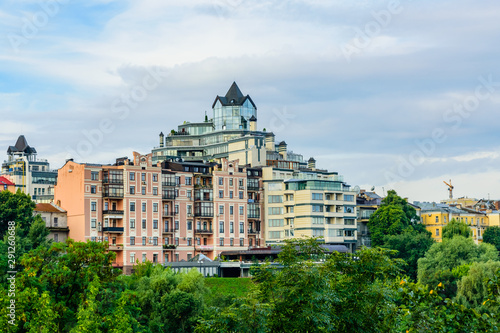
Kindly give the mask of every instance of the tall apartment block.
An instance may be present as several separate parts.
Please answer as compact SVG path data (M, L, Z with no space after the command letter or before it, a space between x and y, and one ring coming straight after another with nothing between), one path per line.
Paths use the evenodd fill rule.
M49 161L37 158L37 152L35 148L28 145L27 141L24 135L20 135L17 140L14 146L9 146L7 150L7 155L8 159L2 163L1 175L5 177L15 184L16 191L18 189L27 194L30 194L33 200L38 203L48 203L52 201L54 197L53 191L57 176L57 171L50 170Z
M162 262L188 260L201 252L213 259L224 249L242 250L261 245L262 237L259 220L251 217L258 216L261 192L259 188L248 187L248 179L256 179L252 171L238 165L237 161L222 160L222 164L211 163L207 164L192 162L167 162L152 164L152 154L142 155L134 152L133 162L126 158L117 159L115 165L80 164L70 160L60 169L55 192L56 204L67 211L67 223L70 230L69 237L79 241L109 241L109 249L116 252L115 265L127 271L137 261ZM249 184L261 185L253 180Z
M311 157L306 163L301 155L289 151L285 141L275 143L275 135L270 132L257 130L257 107L249 95L244 95L234 81L225 96L216 96L212 106L212 118L206 115L203 122L195 123L185 122L166 136L160 132L160 146L152 149L153 161L215 162L225 166L227 160L232 161L247 170L247 191L233 191L232 196L239 198L243 192L242 202L232 209L240 209L247 199L247 212L236 212L240 220L227 220L228 203L215 204L215 230L223 231L229 222L229 228L242 228L238 223L244 223L243 230L257 228L261 233L265 228L266 245L283 243L284 239L305 236L313 236L324 237L321 241L328 244L344 245L352 252L356 247L356 207L355 194L337 173L315 169L315 160ZM228 194L227 184L219 176L218 171L214 171L214 195L216 199L225 199ZM248 246L257 246L254 240L250 236ZM228 238L230 242L238 242L238 236ZM228 237L219 237L219 241L222 245ZM239 239L243 247L247 244L244 239ZM241 220L246 215L247 221Z

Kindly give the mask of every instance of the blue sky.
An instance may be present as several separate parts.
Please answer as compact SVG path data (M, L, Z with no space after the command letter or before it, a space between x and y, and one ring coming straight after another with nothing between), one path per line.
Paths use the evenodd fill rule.
M456 196L500 198L500 158L498 121L500 97L499 43L500 27L496 13L500 12L498 1L436 1L419 1L253 0L174 1L166 0L124 1L102 0L75 1L61 0L7 0L0 3L0 112L2 123L0 146L6 150L22 133L56 169L76 153L85 162L110 163L115 157L130 156L132 151L147 152L157 145L159 131L168 132L184 121L200 121L216 96L224 94L234 80L243 92L250 95L258 107L258 127L274 131L278 140L285 140L292 151L317 158L317 166L342 173L348 183L367 188L374 186L379 194L392 188L411 200L428 201L445 199L449 193L442 181L452 179ZM148 81L151 87L128 111L126 116L117 111L126 97L138 92L155 72L157 81ZM89 148L81 144L104 124L108 126Z

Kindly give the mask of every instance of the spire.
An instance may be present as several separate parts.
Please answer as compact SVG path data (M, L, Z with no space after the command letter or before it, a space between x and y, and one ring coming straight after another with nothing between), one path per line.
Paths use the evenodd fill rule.
M233 82L230 88L226 94L225 96L228 102L230 103L234 100L235 103L239 103L240 99L244 98L244 96L236 83L237 82Z
M16 147L18 151L23 151L27 148L25 147L29 147L26 139L24 135L20 135L18 138L16 143L15 146Z

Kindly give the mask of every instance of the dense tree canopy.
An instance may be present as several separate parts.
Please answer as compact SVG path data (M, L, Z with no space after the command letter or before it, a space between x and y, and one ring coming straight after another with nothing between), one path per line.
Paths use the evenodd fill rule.
M442 239L446 238L450 239L456 236L470 237L472 233L470 227L465 223L452 218L450 222L443 228L442 235Z
M483 236L483 242L485 242L494 245L500 252L500 227L496 226L490 226L484 231Z

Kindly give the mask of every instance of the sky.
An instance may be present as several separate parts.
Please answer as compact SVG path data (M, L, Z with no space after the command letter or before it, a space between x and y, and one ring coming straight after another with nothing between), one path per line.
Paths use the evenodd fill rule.
M0 143L0 159L6 159L6 150L23 133L40 158L48 159L55 170L69 157L79 162L112 163L116 157L132 156L132 151L148 153L159 144L158 134L169 132L184 121L203 121L205 110L210 118L215 97L226 93L234 80L258 107L258 128L275 132L277 142L284 140L292 151L317 159L317 167L341 173L347 183L383 194L392 188L411 201L438 201L449 197L445 181L452 181L455 196L500 199L500 149L499 144L500 68L498 64L500 53L500 2L491 0L478 1L402 0L308 0L191 0L187 1L153 0L130 1L124 0L5 0L0 3Z

